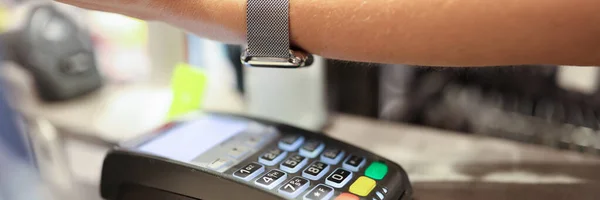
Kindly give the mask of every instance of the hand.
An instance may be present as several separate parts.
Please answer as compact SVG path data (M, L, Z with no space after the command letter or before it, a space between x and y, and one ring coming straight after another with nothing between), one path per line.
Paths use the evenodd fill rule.
M245 40L245 1L241 0L56 0L56 1L88 9L121 14L145 20L156 21L162 21L179 27L203 37L227 43L242 44Z

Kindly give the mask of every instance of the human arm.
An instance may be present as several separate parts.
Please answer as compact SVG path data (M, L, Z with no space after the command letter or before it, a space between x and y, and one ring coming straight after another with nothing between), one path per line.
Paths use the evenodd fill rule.
M290 29L293 44L315 54L328 58L371 62L453 66L470 66L536 64L586 65L600 65L600 13L597 9L600 5L600 1L592 0L512 0L496 1L474 0L290 0ZM137 17L162 21L175 25L204 37L230 43L241 44L245 42L245 10L246 0L134 0L59 0L87 8L120 13Z

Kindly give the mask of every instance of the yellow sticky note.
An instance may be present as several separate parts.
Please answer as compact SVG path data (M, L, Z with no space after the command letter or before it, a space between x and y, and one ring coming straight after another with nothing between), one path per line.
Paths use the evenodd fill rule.
M200 110L203 100L204 95L206 90L208 77L205 71L196 67L182 63L176 66L173 74L171 86L172 94L172 101L168 116L169 120L191 112Z
M8 28L10 22L9 18L10 18L8 9L0 5L0 31L3 31Z

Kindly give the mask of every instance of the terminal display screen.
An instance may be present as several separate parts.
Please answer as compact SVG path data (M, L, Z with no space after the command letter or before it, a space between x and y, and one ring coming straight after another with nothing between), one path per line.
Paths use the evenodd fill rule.
M214 116L206 116L198 119L177 125L167 130L151 140L146 142L138 147L137 150L147 153L183 162L190 162L195 158L216 146L241 133L246 130L249 124L248 121L234 119Z

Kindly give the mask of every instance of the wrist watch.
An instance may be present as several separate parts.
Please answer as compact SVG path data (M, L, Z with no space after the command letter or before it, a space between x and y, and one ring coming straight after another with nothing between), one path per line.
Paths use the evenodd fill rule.
M290 44L289 17L289 0L247 0L247 40L248 46L241 56L241 60L243 64L254 67L289 68L296 68L310 66L313 61L313 56L307 52L297 49L293 49Z

